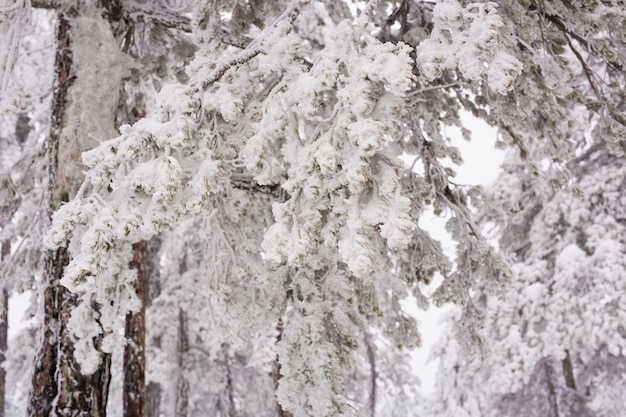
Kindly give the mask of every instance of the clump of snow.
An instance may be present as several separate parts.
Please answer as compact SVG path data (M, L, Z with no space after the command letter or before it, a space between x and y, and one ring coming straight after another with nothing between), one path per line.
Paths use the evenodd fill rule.
M470 80L481 80L487 73L487 83L492 90L501 94L507 94L513 87L514 80L522 73L522 63L504 50L499 41L499 31L504 25L497 11L497 3L493 2L467 4L464 8L457 0L447 0L436 5L433 10L434 27L430 37L421 42L416 51L417 63L422 75L426 80L431 81L441 77L444 71L458 69L463 76Z
M499 93L505 95L513 88L513 84L515 80L522 72L523 66L521 62L509 54L503 51L498 51L491 62L489 66L487 78L489 87L494 91Z

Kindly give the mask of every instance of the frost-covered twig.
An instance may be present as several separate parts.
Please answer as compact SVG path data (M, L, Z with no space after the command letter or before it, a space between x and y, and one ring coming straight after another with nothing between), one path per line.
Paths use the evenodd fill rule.
M293 0L285 11L280 15L270 27L270 31L267 31L249 44L246 49L229 60L218 65L208 77L201 82L200 87L196 87L195 91L204 90L221 78L230 68L238 66L248 62L262 52L263 44L268 34L280 23L284 21L291 23L297 18L303 6L310 2L310 0Z
M371 17L371 16L376 8L380 2L380 0L369 0L365 6L361 13L357 19L357 23L361 25L365 24Z
M13 5L0 8L0 14L5 14L9 18L8 29L5 34L6 38L6 43L0 56L0 102L6 99L6 92L13 67L17 59L21 37L22 27L27 16L28 11L30 8L30 1L26 0L18 0Z
M153 6L136 2L133 2L127 5L124 5L123 14L125 18L138 22L147 22L171 29L178 29L187 32L192 32L191 22L189 18L171 9L161 7L158 10Z
M421 94L425 92L454 87L460 86L462 84L459 82L452 82L454 83L441 84L433 85L416 90L410 92L406 94L406 97L412 97Z

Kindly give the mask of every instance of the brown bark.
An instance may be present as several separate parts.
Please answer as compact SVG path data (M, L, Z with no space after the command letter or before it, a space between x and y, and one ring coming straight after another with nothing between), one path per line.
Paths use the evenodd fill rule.
M58 388L56 382L57 359L58 355L59 313L57 301L59 286L59 282L65 257L65 252L62 248L55 251L49 251L44 255L43 294L43 335L40 348L35 359L34 371L28 409L29 416L35 417L51 415L53 401L56 397ZM55 194L58 160L58 148L67 102L67 92L72 83L71 65L72 59L70 33L70 23L63 15L59 15L57 30L57 51L55 59L55 67L56 75L50 131L47 141L48 163L48 212L50 217L61 201L56 201Z
M110 381L110 355L101 353L101 363L96 372L91 375L83 375L74 355L74 341L68 327L69 318L77 303L76 296L63 287L59 285L58 298L58 306L60 310L60 332L58 366L57 380L58 388L57 402L54 410L57 416L88 417L105 417L108 392ZM101 338L97 338L94 342L97 349Z
M133 245L133 259L130 267L137 270L137 279L135 283L135 291L141 302L141 308L139 312L127 314L126 318L125 335L127 343L124 352L124 388L123 397L124 417L144 417L146 412L145 356L145 337L146 333L145 310L148 288L148 275L147 271L148 251L146 241L141 241Z
M154 237L147 243L148 261L146 265L147 269L146 273L149 278L147 284L147 295L146 308L150 307L152 300L156 298L160 293L160 282L158 262L153 255L159 253L161 242L159 237ZM146 400L146 409L147 417L159 417L161 404L161 387L159 383L152 381L147 385ZM160 341L158 338L152 341L156 348L160 348Z
M46 287L43 293L44 313L43 337L40 343L40 347L35 360L31 391L29 400L28 415L32 417L42 417L49 416L52 411L52 403L57 395L56 373L57 367L59 319L59 313L57 306L58 278L54 279L56 275L55 266L61 265L65 250L61 249L55 251L49 251L46 255L44 261L44 283Z
M283 375L281 373L281 368L278 355L277 354L274 364L273 377L274 381L274 385L275 393L278 388L279 382ZM293 417L292 413L288 411L283 409L282 405L277 401L276 402L277 417ZM284 324L282 318L279 318L277 325L277 333L276 343L278 344L282 339Z
M64 247L48 252L44 255L44 269L42 286L43 316L43 328L39 351L36 355L27 415L34 417L60 416L87 417L98 417L105 416L109 379L110 359L109 355L103 355L101 365L95 373L87 376L82 374L79 365L74 357L74 344L67 325L77 297L60 285L64 267L68 261L68 256ZM57 183L57 175L59 164L60 133L63 128L68 106L67 93L73 82L71 38L71 23L65 15L59 13L57 31L57 51L55 61L55 73L56 77L50 131L47 141L48 161L48 216L51 217L53 212L70 197L64 190L66 185ZM93 340L97 347L99 340Z

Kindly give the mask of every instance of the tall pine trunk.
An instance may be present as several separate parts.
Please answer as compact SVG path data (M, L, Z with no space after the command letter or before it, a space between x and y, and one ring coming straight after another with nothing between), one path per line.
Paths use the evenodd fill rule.
M72 311L76 303L76 297L59 284L69 257L64 247L46 253L44 257L44 270L42 282L43 326L39 350L35 359L34 370L28 408L28 415L34 417L60 416L87 417L96 417L105 416L106 404L110 374L110 357L104 354L100 368L91 375L83 375L75 358L73 341L68 328L68 322ZM72 85L74 78L70 20L62 13L58 15L57 40L57 49L55 61L55 79L52 114L50 132L47 140L48 162L48 217L64 202L70 198L67 192L60 192L67 187L57 181L59 166L73 161L64 161L59 159L59 155L66 155L60 147L61 133L66 121L68 108L68 92Z
M161 241L158 236L152 238L147 244L148 248L147 276L148 277L146 303L146 308L149 308L152 302L160 293L160 277L159 272L158 257L156 257L160 250ZM159 417L160 413L162 389L159 383L152 381L146 386L146 417ZM160 340L152 340L156 347L160 349Z
M274 361L274 368L272 374L274 385L274 393L278 388L280 379L282 379L281 368L278 355L277 355ZM284 409L276 398L276 411L278 417L293 417L292 413ZM284 323L282 318L279 318L276 328L277 332L276 344L280 343L282 339L284 328Z
M188 417L189 388L189 384L184 374L184 358L189 349L189 343L187 331L187 321L183 310L179 308L179 317L178 340L177 346L178 364L178 371L175 398L175 417Z
M366 352L368 360L370 367L370 392L369 399L370 417L375 417L376 413L377 395L377 383L378 373L376 363L376 355L374 342L372 341L370 333L366 330L364 334L364 340L366 348Z
M6 380L6 372L2 365L6 358L6 353L8 346L8 291L3 285L1 289L0 300L0 417L5 417L5 406L6 388L5 384ZM9 240L2 242L0 259L3 261L7 260L8 256L10 253L10 244ZM7 281L6 277L1 277L5 284Z
M134 256L131 267L137 270L137 279L135 283L135 290L142 306L140 312L127 314L126 319L125 335L127 343L124 352L124 374L123 395L124 417L144 417L146 412L145 356L145 338L146 334L145 313L145 307L147 299L148 285L148 271L147 267L148 255L148 245L144 240L133 245Z

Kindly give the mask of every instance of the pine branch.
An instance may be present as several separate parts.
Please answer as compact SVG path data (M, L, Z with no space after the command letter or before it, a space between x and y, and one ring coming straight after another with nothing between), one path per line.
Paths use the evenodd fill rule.
M120 17L130 22L141 23L150 23L161 27L180 30L186 32L191 32L191 20L185 16L168 10L164 8L157 8L142 4L133 2L133 3L121 5L122 9L117 11ZM51 10L61 10L69 6L58 0L31 0L32 7L37 8Z
M131 3L122 10L124 18L136 22L144 22L154 24L165 28L176 29L186 32L192 32L191 22L189 18L178 13L173 12L163 8L155 9L157 8L147 5L136 3Z
M195 88L196 92L206 89L221 78L229 69L245 64L258 55L263 52L263 44L269 32L268 31L253 41L241 52L229 60L218 65L208 77L200 83L200 86ZM274 22L269 28L274 29L280 22L285 21L292 23L298 16L303 6L307 4L311 0L293 0L285 11Z
M256 192L262 194L273 195L281 201L285 200L286 192L281 188L280 184L272 184L262 185L257 183L253 178L247 177L238 177L232 176L230 179L230 184L235 188L242 190L251 191Z

